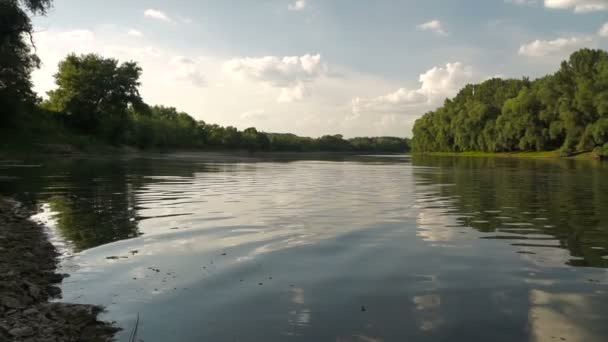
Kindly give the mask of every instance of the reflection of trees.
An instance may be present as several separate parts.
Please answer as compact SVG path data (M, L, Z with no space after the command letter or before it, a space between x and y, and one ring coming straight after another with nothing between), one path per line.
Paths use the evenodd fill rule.
M567 263L578 266L608 267L608 260L604 258L608 253L608 183L600 181L608 176L608 165L600 163L565 160L534 160L514 159L413 156L413 166L439 167L438 172L431 172L425 168L414 172L418 184L430 185L451 184L436 187L436 197L456 199L445 207L457 218L458 225L472 227L482 232L494 233L487 238L499 238L509 240L524 250L533 253L544 247L559 247L568 250L572 258Z
M81 162L70 165L69 170L69 176L62 180L61 185L66 190L49 198L51 209L55 212L56 226L61 235L72 243L77 250L82 250L113 241L138 236L133 189L128 182L124 166L116 163Z
M166 181L166 177L177 177L192 178L195 172L203 172L214 171L207 164L195 163L190 160L171 159L158 156L154 158L68 160L47 163L39 172L46 181L39 188L31 190L38 192L38 202L48 202L55 215L56 227L64 239L71 241L76 250L83 250L111 242L139 236L137 211L140 204L136 198L136 192L147 184ZM33 174L27 178L36 178Z

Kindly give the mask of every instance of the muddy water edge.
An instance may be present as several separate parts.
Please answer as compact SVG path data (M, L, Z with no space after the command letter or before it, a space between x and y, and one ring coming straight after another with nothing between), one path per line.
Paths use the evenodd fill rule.
M99 321L96 316L104 309L93 305L80 305L51 302L50 300L61 297L61 291L57 285L63 280L64 276L56 272L58 254L55 248L49 241L43 227L29 219L36 211L8 198L0 197L0 341L46 342L65 341L88 341L101 342L110 341L118 329L111 324Z

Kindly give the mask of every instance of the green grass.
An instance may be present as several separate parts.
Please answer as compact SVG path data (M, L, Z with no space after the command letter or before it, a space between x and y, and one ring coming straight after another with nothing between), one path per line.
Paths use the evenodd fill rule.
M595 159L595 155L591 152L578 152L566 157L562 156L559 151L543 151L539 152L436 152L422 153L425 154L435 156L448 156L471 157L487 157L510 158L558 158L581 159Z

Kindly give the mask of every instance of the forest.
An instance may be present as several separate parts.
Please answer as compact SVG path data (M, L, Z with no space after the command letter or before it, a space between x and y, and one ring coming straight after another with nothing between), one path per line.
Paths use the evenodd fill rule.
M506 80L495 78L482 83L466 85L453 99L447 99L442 107L426 114L416 121L413 131L412 145L415 152L502 152L559 151L561 155L571 155L575 153L593 151L599 156L608 156L608 53L602 50L582 49L571 55L567 61L563 61L559 70L553 74L532 81L527 78Z
M0 5L0 107L2 111L0 118L0 144L3 149L35 147L45 145L68 145L86 149L93 145L130 146L142 149L166 150L171 149L193 149L314 152L318 151L347 152L395 152L400 153L409 151L409 139L393 137L367 137L346 139L341 135L328 135L317 138L302 137L292 134L262 132L253 127L241 130L231 126L225 127L195 119L191 116L172 107L152 106L145 103L139 92L142 70L135 61L124 62L94 54L79 55L69 54L59 65L55 78L57 88L48 93L45 100L32 90L31 72L40 66L40 59L36 56L31 15L45 15L52 4L52 0L1 0Z

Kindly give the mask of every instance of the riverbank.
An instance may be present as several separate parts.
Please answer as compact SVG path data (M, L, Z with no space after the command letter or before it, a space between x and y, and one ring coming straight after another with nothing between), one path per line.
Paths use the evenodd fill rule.
M566 159L589 160L597 160L601 159L598 155L593 152L584 152L574 153L567 156L562 155L559 151L544 151L542 152L495 152L497 153L489 152L436 152L420 153L422 154L434 156L447 156L470 157L486 157L509 158L525 158L548 159Z
M62 296L58 285L65 276L56 273L57 253L54 247L48 240L43 227L29 220L33 211L11 200L0 197L0 318L0 341L23 341L32 342L87 341L100 342L111 341L117 328L97 320L97 316L103 309L99 306L58 303L53 303L48 300Z

